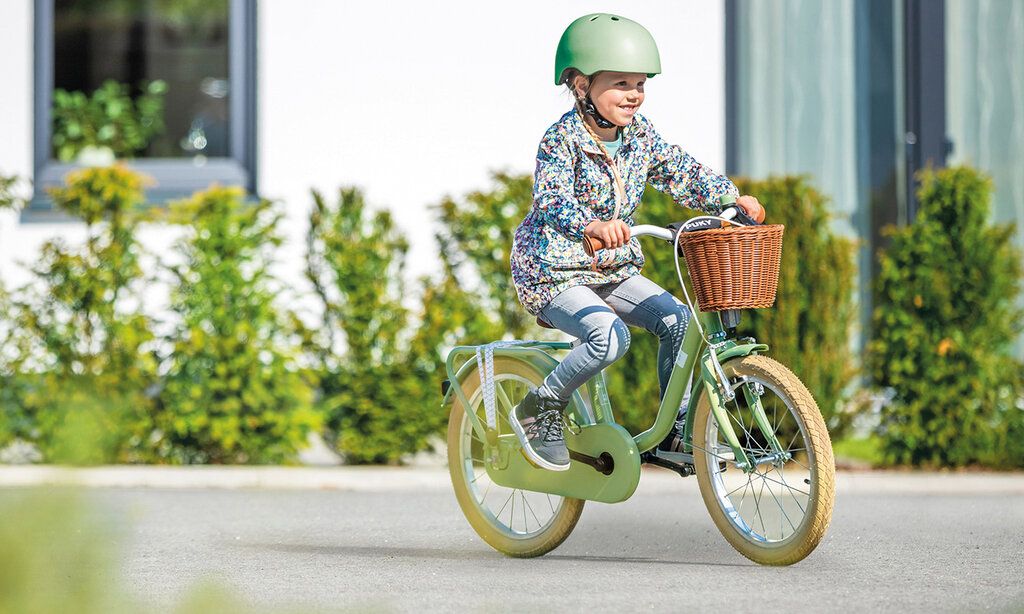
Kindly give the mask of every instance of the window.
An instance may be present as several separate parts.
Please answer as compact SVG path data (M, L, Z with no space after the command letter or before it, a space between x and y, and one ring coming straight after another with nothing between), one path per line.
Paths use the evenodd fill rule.
M215 182L254 189L255 0L35 0L35 169L36 197L25 213L26 217L54 217L44 189L60 183L65 173L82 164L85 157L124 158L130 166L153 177L155 183L148 192L150 199L157 202L190 194Z

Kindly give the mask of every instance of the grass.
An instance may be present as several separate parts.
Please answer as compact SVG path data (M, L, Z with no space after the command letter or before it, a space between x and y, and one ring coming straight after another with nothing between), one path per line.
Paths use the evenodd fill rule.
M881 440L873 435L866 438L856 438L844 439L833 442L833 449L836 459L840 461L853 461L870 464L872 466L879 466L883 464L883 459L881 449Z

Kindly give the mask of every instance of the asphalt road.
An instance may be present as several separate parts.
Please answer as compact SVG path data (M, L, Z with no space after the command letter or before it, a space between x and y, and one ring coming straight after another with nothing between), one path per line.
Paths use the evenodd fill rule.
M617 505L588 504L574 533L560 548L540 559L518 560L502 557L480 541L465 521L450 491L437 486L369 491L91 488L86 496L122 536L120 582L142 602L160 609L176 603L203 578L231 588L244 603L263 609L374 611L624 611L628 610L703 611L982 611L1024 611L1024 486L995 492L980 488L906 488L883 479L851 489L840 486L831 529L816 552L790 568L761 568L735 553L716 530L702 504L694 483L657 470L644 477L634 498Z

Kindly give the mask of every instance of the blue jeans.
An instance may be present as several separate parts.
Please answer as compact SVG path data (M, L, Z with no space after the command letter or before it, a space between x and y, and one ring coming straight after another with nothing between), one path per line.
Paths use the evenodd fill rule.
M537 394L544 398L565 402L579 386L624 355L630 344L629 326L641 327L657 335L660 342L658 354L658 374L661 394L663 398L689 319L689 308L650 279L637 275L620 282L598 285L583 285L570 288L557 295L540 312L540 317L549 324L584 341L570 352L545 379Z

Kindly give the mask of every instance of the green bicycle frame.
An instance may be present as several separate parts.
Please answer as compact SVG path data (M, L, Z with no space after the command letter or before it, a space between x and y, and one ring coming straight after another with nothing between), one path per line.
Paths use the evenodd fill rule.
M765 344L739 343L727 338L718 312L697 313L706 339L696 325L688 326L655 420L650 428L633 437L616 423L602 371L573 393L567 412L571 422L579 426L578 431L568 430L566 438L569 449L594 458L607 453L614 459L613 471L603 473L582 463L574 462L568 472L553 472L535 469L518 453L519 442L514 434L501 434L489 428L475 412L467 411L466 415L480 440L487 442L490 455L487 470L493 480L500 485L605 502L623 501L631 496L639 480L640 455L654 448L669 434L675 423L679 407L688 388L693 387L689 407L694 409L702 396L706 394L720 432L731 449L736 466L745 472L754 471L759 461L745 452L726 410L725 402L740 392L761 429L772 441L768 442L773 452L782 448L770 428L758 395L749 384L742 383L732 387L720 377L723 362L769 349ZM548 352L573 348L571 343L537 341L516 346L494 348L494 357L510 357L527 363L543 374L550 372L559 362ZM465 408L472 407L460 384L477 367L476 346L457 346L449 354L445 363L450 385L442 405L448 405L454 393ZM692 453L692 421L695 411L688 411L684 434L687 452ZM509 399L496 398L496 402L508 405ZM495 393L503 397L500 387Z

